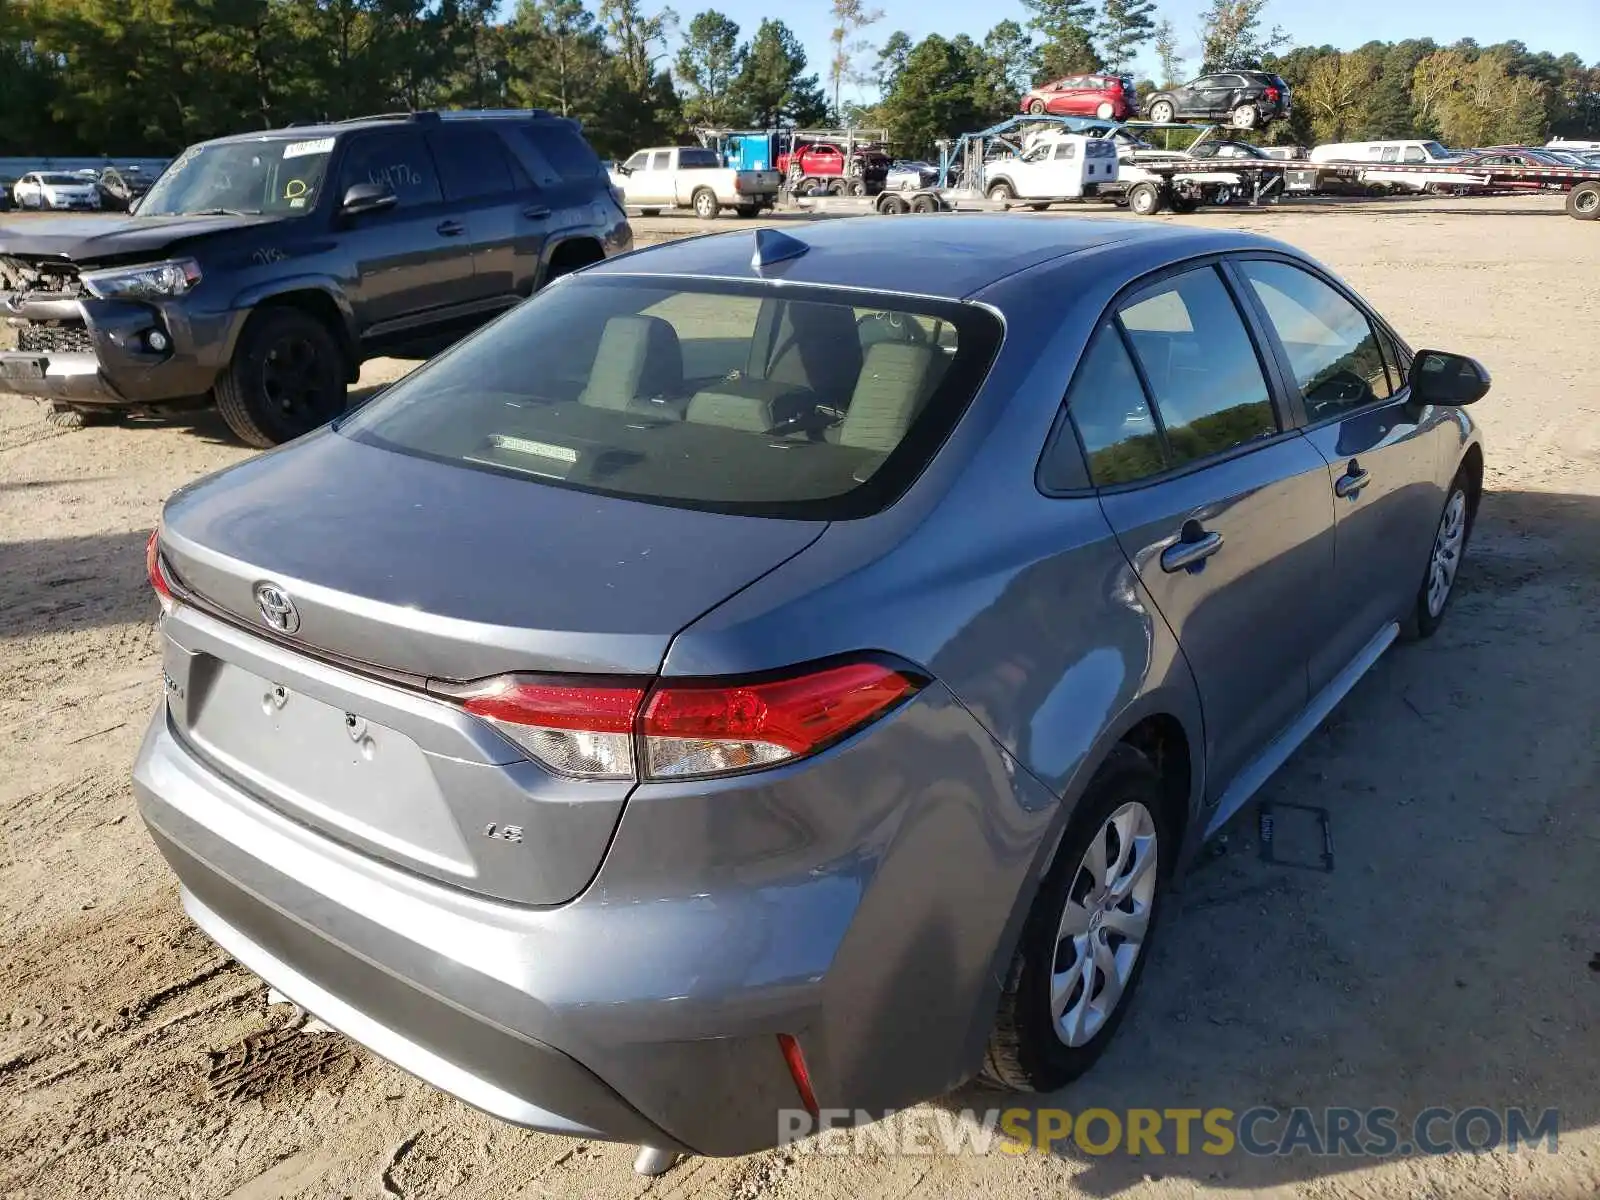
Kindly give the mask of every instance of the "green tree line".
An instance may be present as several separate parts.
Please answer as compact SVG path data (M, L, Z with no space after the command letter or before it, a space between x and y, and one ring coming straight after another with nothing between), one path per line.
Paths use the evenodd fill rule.
M1223 68L1264 67L1284 75L1296 92L1294 117L1264 136L1298 143L1426 135L1460 146L1541 141L1550 134L1600 137L1600 65L1511 42L1493 46L1415 39L1342 50L1329 46L1292 48L1288 33L1265 24L1266 0L1211 0L1193 37L1200 61L1185 64L1178 48L1190 40L1160 16L1156 0L1024 0L1026 21L1001 20L982 38L933 34L915 42L900 30L869 41L884 14L858 0L808 0L831 14L831 54L821 73L812 69L796 35L777 18L748 31L714 8L681 21L661 0L521 0L503 18L498 0L0 0L0 154L169 154L196 140L245 129L422 107L543 107L578 118L601 155L622 156L643 145L685 139L695 126L766 126L783 119L803 126L842 121L886 127L903 155L931 155L937 143L1014 114L1022 91L1039 82L1090 71L1126 72L1143 54L1161 64L1142 92ZM866 90L877 94L870 106L849 98Z

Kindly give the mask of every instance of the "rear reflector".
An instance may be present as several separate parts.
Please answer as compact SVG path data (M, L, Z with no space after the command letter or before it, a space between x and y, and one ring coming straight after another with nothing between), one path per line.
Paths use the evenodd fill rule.
M921 688L922 681L877 661L862 660L753 680L709 680L678 684L661 682L646 696L647 684L633 681L510 675L447 691L465 710L489 722L540 762L563 775L587 779L677 778L706 777L756 769L813 755L882 717Z
M813 1118L818 1117L820 1112L801 1047L793 1036L788 1034L777 1034L780 1048L803 1105Z
M170 612L174 606L175 599L160 559L159 542L159 530L153 530L147 542L146 555L147 576L152 587L157 595L164 612Z

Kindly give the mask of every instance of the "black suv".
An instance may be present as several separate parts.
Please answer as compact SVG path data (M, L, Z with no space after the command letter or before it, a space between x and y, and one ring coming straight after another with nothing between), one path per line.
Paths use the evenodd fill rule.
M1289 115L1291 108L1290 88L1280 76L1258 71L1234 71L1203 76L1170 91L1155 91L1145 100L1145 112L1153 123L1168 123L1177 120L1224 120L1239 128L1257 128Z
M0 353L0 389L49 400L53 422L71 426L119 412L144 412L214 400L231 429L251 446L268 446L299 436L342 413L363 360L385 354L424 355L525 298L552 278L632 247L632 231L599 161L574 122L539 110L393 114L223 138L191 147L174 160L127 217L35 220L0 231L0 306L17 332L17 349Z

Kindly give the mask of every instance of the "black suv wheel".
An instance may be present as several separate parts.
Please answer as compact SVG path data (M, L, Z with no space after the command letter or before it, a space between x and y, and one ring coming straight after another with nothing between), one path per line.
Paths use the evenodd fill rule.
M215 384L216 403L229 428L248 445L264 448L286 442L326 423L346 410L348 389L345 357L333 333L313 315L294 308L269 308L254 315L246 326L230 364Z

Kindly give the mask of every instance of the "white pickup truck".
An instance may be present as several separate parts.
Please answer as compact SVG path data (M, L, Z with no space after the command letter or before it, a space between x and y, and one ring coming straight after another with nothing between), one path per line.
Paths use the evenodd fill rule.
M776 170L737 170L723 166L714 150L695 147L671 147L640 150L610 172L613 185L623 192L625 205L640 209L645 216L654 215L666 208L689 207L702 219L713 219L722 208L731 208L742 217L752 216L775 203L783 176Z
M1051 136L1028 148L1022 154L991 160L984 167L984 190L989 199L1007 204L1021 201L1038 211L1055 201L1096 196L1102 188L1117 183L1119 169L1116 148L1109 140L1073 134Z

